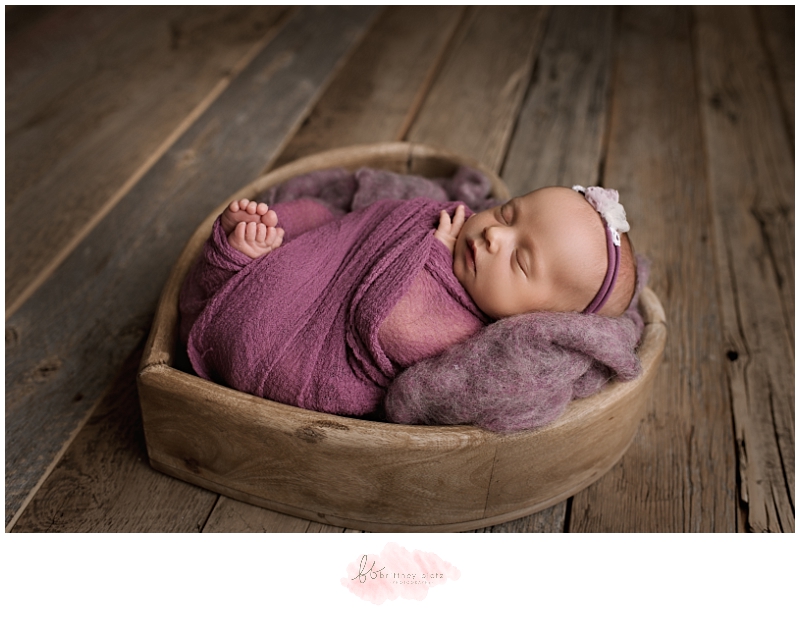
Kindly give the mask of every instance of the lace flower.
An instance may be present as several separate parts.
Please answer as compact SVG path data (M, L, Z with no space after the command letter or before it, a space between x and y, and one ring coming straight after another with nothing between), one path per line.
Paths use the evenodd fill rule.
M611 230L621 233L630 231L630 226L626 219L626 214L624 208L619 202L619 193L615 190L596 186L585 188L579 185L574 185L573 189L582 193L590 204L596 209Z

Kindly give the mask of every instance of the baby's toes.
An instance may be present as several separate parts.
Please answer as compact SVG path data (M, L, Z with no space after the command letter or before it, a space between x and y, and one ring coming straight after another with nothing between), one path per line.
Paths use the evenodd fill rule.
M256 212L259 216L262 216L268 212L269 208L267 204L262 202L261 202L257 204L255 213Z
M269 228L275 231L275 239L271 243L272 249L276 249L280 247L284 238L285 232L283 228Z
M272 210L267 210L261 216L261 222L268 227L275 227L278 222L278 218L276 213Z
M238 223L237 223L233 231L234 237L240 241L244 242L245 240L247 228L247 223L243 221Z
M244 235L244 240L249 244L253 244L256 239L257 231L257 226L256 222L251 222L246 223Z
M265 236L264 241L266 245L271 247L275 242L278 236L277 232L277 228L264 226L265 228Z
M257 244L262 246L266 244L266 239L268 235L268 231L267 226L261 223L256 223L256 229L257 227L254 240Z

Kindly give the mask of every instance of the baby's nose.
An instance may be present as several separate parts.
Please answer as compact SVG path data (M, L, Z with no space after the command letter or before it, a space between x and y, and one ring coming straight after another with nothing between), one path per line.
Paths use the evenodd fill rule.
M486 247L489 252L493 253L499 250L505 240L506 232L498 226L488 226L484 231L484 238L486 243Z

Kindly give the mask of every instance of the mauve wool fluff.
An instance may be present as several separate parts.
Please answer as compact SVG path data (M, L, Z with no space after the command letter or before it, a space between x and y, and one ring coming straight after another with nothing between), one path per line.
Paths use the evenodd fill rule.
M575 313L530 313L500 320L484 328L480 334L450 348L440 355L420 362L401 373L389 387L385 401L386 419L395 423L440 425L471 424L497 432L510 432L541 427L556 419L571 400L595 394L613 377L626 382L640 376L642 366L635 351L645 325L637 309L639 292L646 282L649 272L648 261L640 256L638 260L637 290L630 307L623 316L613 318Z

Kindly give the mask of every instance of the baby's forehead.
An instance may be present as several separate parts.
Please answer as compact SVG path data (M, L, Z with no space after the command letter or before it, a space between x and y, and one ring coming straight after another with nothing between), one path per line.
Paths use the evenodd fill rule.
M579 192L564 187L547 187L532 192L515 199L523 211L527 211L528 215L520 218L525 228L524 232L534 238L540 246L557 255L563 260L577 260L581 262L605 258L605 236L603 222L599 215Z
M593 209L584 196L575 190L564 187L553 186L540 188L518 197L514 199L518 201L526 208L541 208L546 207L572 209L583 211L593 212Z
M563 187L545 187L513 199L520 209L527 212L527 216L522 218L536 225L565 226L586 226L602 231L602 223L598 214L581 194L574 190Z

